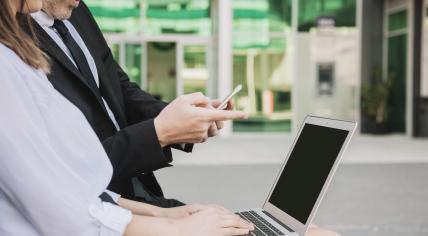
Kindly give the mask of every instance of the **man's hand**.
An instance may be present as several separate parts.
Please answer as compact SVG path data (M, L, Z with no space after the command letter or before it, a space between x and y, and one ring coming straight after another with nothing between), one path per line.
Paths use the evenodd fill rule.
M243 112L224 110L218 110L214 109L215 102L211 105L210 100L201 93L194 93L192 94L180 96L163 109L161 113L155 118L154 123L159 142L162 147L172 144L187 143L199 143L203 142L208 138L211 125L222 121L248 118L248 114ZM217 131L211 130L211 135Z

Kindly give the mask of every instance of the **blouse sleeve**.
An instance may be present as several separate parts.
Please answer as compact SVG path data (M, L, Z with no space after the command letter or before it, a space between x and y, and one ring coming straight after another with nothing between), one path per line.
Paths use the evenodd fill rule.
M90 182L79 176L78 170L74 170L65 163L59 152L52 148L45 130L48 126L43 123L42 116L32 98L31 92L25 89L25 79L39 79L37 78L20 78L18 74L13 67L0 57L0 185L0 189L13 207L25 218L40 235L48 236L69 235L90 235L115 236L122 235L132 218L131 212L109 203L104 203L98 198L99 192L91 189Z
M120 199L121 195L118 194L109 190L104 191L114 200L114 202L118 203L119 199Z

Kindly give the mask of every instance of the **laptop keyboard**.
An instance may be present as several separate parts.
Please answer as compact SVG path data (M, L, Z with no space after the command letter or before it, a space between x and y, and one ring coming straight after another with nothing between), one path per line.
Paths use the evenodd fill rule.
M251 232L250 231L250 235L257 236L272 236L283 235L285 234L271 224L261 216L254 211L244 211L246 212L242 212L236 213L244 219L248 221L253 223L255 226L255 230Z

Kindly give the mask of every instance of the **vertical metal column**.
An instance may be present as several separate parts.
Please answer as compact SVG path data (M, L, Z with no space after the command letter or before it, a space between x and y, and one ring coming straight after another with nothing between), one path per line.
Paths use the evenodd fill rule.
M233 69L232 32L232 23L233 17L232 0L212 0L212 17L214 41L214 48L216 56L216 70L214 79L217 81L217 94L220 99L225 97L232 91L233 75ZM229 136L232 132L232 122L226 122L225 126L221 132L222 136Z
M184 45L180 42L176 42L176 87L176 95L177 97L184 94L184 82L182 77L182 73L184 66Z
M291 68L292 82L291 103L292 117L291 132L297 132L299 124L298 117L299 117L298 112L298 103L297 99L299 97L297 93L299 91L298 86L299 83L298 78L298 70L297 66L298 56L297 50L298 46L298 12L299 6L298 0L292 0L292 19L291 24L292 28L291 37L290 36L291 43L290 52L292 60L291 61Z
M356 88L355 99L354 103L356 108L356 110L354 116L354 120L359 124L361 124L361 86L363 79L362 80L363 71L362 73L363 67L363 58L362 54L363 34L363 1L356 1L357 6L356 7L356 22L358 33L358 50L357 48L358 53L357 58L358 56L358 64L357 66L359 67L357 71L358 84ZM360 131L361 126L356 130Z
M414 52L414 46L413 48L414 40L414 17L415 13L414 2L409 0L407 3L408 13L409 11L408 18L408 31L407 60L406 91L406 113L405 117L406 119L405 130L407 137L413 137L413 129L414 123L413 116L414 90L413 92L414 84L413 70Z

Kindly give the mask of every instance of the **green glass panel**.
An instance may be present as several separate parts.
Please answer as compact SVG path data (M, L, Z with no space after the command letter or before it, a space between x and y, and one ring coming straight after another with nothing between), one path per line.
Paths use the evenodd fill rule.
M142 51L142 46L139 44L126 44L125 47L125 68L124 68L131 80L139 85L141 85L141 73Z
M147 43L147 77L148 83L147 87L149 93L162 100L168 102L170 102L176 98L176 80L177 76L176 59L176 43L172 42L159 43L157 42L153 42L151 43Z
M299 14L298 18L299 26L299 31L309 31L311 28L316 27L319 17L330 17L334 19L336 27L356 27L356 0L316 0L318 1L310 0L299 0Z
M140 17L140 9L130 8L124 8L118 9L108 8L97 6L93 6L95 7L91 7L91 10L92 14L98 17L106 17L121 18Z
M234 32L253 32L257 33L274 32L283 32L289 30L291 25L291 16L292 0L232 0L234 18L233 20ZM317 20L321 17L330 17L334 19L336 27L356 27L356 0L299 0L299 18L298 16L299 31L308 31L312 28L317 26ZM266 45L266 41L261 40L259 44Z
M113 58L117 61L119 61L119 45L117 44L112 44L114 45L110 45L110 48L112 52L113 56Z
M237 9L233 11L234 17L236 19L244 18L255 19L264 19L268 18L268 12L263 10L241 9Z
M152 8L148 8L146 12L146 17L148 18L169 19L177 20L186 19L194 19L207 18L209 17L209 13L208 9L194 10L190 10L170 11L166 10L168 9Z
M207 83L209 76L208 69L206 61L206 46L184 46L184 66L181 70L181 79L183 80L184 88L184 94L199 92L206 94L207 90L206 89Z
M407 23L408 25L407 18L407 10L405 10L389 15L388 20L388 29L389 31L393 31L405 29L407 28Z
M131 80L139 85L141 85L141 72L142 50L142 46L138 44L126 44L125 47L125 64L123 68L128 75ZM119 46L118 44L109 45L112 52L113 56L116 61L119 61L119 57L120 51Z
M245 33L261 33L265 34L268 32L283 32L290 28L287 22L290 22L291 17L290 14L290 5L285 4L291 0L232 0L233 14L233 32L239 34L236 36L246 38ZM264 47L268 42L262 39L258 39L260 42L254 44L259 44ZM244 34L239 35L240 33Z
M389 130L393 132L405 132L405 122L406 100L406 79L407 51L407 34L391 37L388 40L388 79L390 79L392 83L390 90L390 94L388 102L388 122Z
M175 33L186 34L211 35L210 4L210 0L162 1L151 1L145 2L145 8L141 9L141 0L123 0L119 1L113 0L87 0L86 2L94 15L103 32L127 33L136 34L141 33L141 29L147 34L156 34ZM140 12L144 12L142 18Z
M267 0L255 0L251 1L247 0L233 0L232 4L233 10L233 30L234 34L233 41L233 48L240 48L265 47L269 42L268 34L269 32L269 28L268 13L269 5Z
M426 8L426 14L425 21L425 25L428 26L428 8Z
M113 0L86 0L85 2L89 7L97 22L103 32L112 32L119 33L138 34L141 29L141 25L140 8L141 10L140 0L123 0L119 1Z
M143 29L146 34L156 35L163 34L184 34L207 35L211 35L210 3L210 0L198 0L176 1L169 0L165 1L148 1L144 16L145 18L143 22Z

